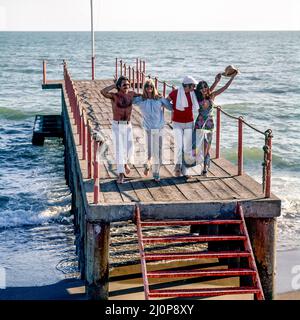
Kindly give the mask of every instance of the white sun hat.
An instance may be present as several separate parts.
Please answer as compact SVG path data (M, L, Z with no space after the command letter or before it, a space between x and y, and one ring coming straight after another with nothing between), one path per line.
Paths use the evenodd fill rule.
M197 81L191 76L185 76L182 82L182 83L186 85L187 84L193 84L197 85Z

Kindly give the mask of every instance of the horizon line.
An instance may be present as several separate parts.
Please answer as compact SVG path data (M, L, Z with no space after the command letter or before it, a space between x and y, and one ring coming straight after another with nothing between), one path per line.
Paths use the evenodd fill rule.
M299 32L300 30L300 29L287 29L289 30L284 29L278 30L273 29L271 30L93 30L96 32ZM92 32L89 30L0 30L0 32Z

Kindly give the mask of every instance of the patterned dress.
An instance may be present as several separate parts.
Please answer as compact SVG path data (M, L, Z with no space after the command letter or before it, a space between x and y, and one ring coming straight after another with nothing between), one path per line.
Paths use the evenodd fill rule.
M201 129L202 134L204 134L204 146L207 147L207 145L211 145L213 136L213 132L215 127L214 118L214 102L210 99L206 99L199 102L199 112L195 122L194 133L195 131L194 137L196 137L196 131L197 129ZM199 153L200 149L196 142L196 138L194 138L193 141L193 149L195 152L195 154ZM204 158L204 163L205 165L209 165L210 159L210 154L208 153Z

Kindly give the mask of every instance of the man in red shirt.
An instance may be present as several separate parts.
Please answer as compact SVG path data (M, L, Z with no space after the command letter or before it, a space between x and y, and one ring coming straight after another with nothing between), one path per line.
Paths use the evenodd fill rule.
M172 118L175 146L174 163L175 161L175 175L179 176L182 174L187 177L189 177L188 173L188 169L184 166L183 161L183 156L188 159L193 157L192 152L192 136L194 121L193 113L198 111L199 106L194 90L198 82L191 76L186 76L183 80L182 85L177 89L172 91L169 95L167 99L171 101L173 105L173 113Z

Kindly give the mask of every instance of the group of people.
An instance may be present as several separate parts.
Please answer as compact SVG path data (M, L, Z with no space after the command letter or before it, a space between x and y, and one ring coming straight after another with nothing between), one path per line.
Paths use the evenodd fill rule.
M111 100L113 113L112 132L113 144L118 177L117 183L123 183L126 175L130 174L129 163L134 163L134 152L133 133L131 119L133 104L140 108L143 119L142 126L146 134L147 148L147 157L144 164L144 175L148 177L151 169L155 182L160 182L160 168L162 164L162 159L164 135L164 108L172 112L172 122L175 146L174 155L174 173L177 177L182 175L189 178L189 168L199 164L203 166L202 175L206 177L210 162L210 151L215 124L214 117L214 99L229 87L238 72L233 66L228 66L223 74L220 73L216 75L214 83L210 86L204 81L197 82L192 76L185 76L180 87L174 90L165 98L158 92L152 79L147 79L144 84L142 95L130 90L130 83L128 78L124 76L119 77L115 83L101 90L102 95ZM222 75L230 77L227 83L219 89L216 88L221 79ZM115 88L118 92L110 92Z

